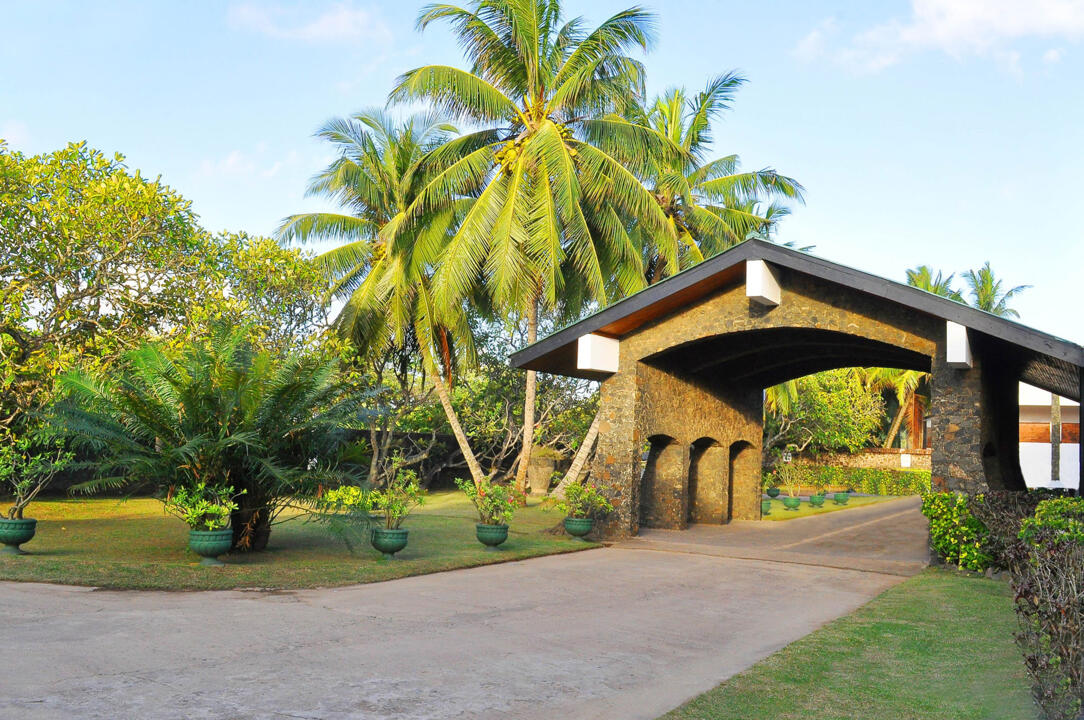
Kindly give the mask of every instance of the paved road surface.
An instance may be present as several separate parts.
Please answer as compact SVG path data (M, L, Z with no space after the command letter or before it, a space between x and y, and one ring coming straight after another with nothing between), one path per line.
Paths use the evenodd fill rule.
M34 584L0 583L0 603L4 610L4 671L0 675L0 717L41 718L239 719L294 718L347 719L590 718L651 719L822 625L854 609L917 569L926 546L914 500L906 500L804 520L696 528L686 533L647 532L643 538L610 548L347 588L283 592L119 592ZM784 563L727 556L778 556ZM860 565L862 571L813 564L819 559L829 565Z

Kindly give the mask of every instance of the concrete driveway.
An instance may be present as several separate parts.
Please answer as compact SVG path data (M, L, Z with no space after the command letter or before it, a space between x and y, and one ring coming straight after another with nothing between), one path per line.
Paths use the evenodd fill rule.
M891 502L897 512L856 509L809 520L695 529L676 538L647 533L645 538L610 548L347 588L283 592L120 592L34 584L0 583L0 603L4 609L5 666L0 676L0 718L332 718L653 718L861 604L904 578L903 565L855 570L807 563L812 556L838 561L839 548L896 534L910 540L910 527L922 523L913 507ZM782 562L725 556L796 542ZM925 536L920 545L897 545L903 563L925 551ZM749 534L762 533L759 549Z

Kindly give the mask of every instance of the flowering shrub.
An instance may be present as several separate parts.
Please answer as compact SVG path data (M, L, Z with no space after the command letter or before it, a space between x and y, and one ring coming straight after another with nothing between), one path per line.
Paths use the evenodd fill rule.
M417 473L412 470L400 470L394 479L389 482L382 490L376 490L371 492L372 509L384 515L385 528L390 529L398 529L403 521L415 507L424 504L425 491L420 488L417 481Z
M571 518L595 518L604 516L614 510L613 504L605 494L610 488L603 488L590 484L585 483L581 484L577 483L569 486L566 490L564 499L555 503L555 507Z
M232 487L208 487L205 483L201 482L191 487L182 486L174 489L163 501L165 511L185 521L191 529L210 531L223 529L229 527L231 514L239 506L232 500L236 496Z
M467 496L475 506L478 512L480 523L487 525L503 525L508 524L519 504L521 497L514 489L507 486L486 482L477 487L471 480L456 479L456 484Z
M984 525L969 512L967 496L951 492L929 492L922 496L922 512L930 520L930 537L932 547L944 561L969 570L982 571L990 564L990 558L985 549L987 531Z
M356 486L345 485L326 492L320 499L320 508L325 511L342 512L349 514L368 514L373 505L372 494Z

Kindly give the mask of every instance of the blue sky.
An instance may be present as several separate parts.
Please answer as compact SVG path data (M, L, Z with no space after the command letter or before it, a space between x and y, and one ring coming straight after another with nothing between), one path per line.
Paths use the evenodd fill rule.
M1016 304L1025 323L1083 343L1084 234L1079 219L1084 127L1084 0L920 0L893 2L667 2L644 2L658 13L659 42L646 59L652 92L676 84L698 89L713 74L737 68L750 80L716 133L718 153L740 153L746 168L771 166L800 180L808 189L807 203L783 223L780 238L815 247L818 255L900 280L906 268L925 262L955 273L988 260L1010 284L1032 284ZM324 206L302 197L306 180L331 157L310 135L327 118L382 104L397 74L426 63L459 63L459 52L443 26L416 33L413 24L422 2L332 2L72 3L0 0L5 29L0 56L0 136L22 152L41 153L77 139L127 156L129 166L162 178L191 200L205 227L269 234L285 214ZM567 2L567 11L597 22L632 1Z

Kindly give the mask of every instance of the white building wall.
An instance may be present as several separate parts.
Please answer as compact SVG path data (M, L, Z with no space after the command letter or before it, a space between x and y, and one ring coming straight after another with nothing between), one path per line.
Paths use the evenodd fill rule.
M1052 449L1050 443L1022 442L1020 446L1020 463L1026 484L1030 487L1078 488L1080 476L1079 457L1079 444L1062 443L1060 450L1060 483L1051 483L1051 469ZM1051 393L1021 383L1019 396L1020 406L1020 423L1050 423ZM1061 397L1062 423L1080 423L1080 408L1078 403Z

